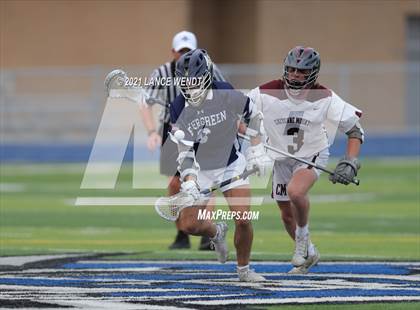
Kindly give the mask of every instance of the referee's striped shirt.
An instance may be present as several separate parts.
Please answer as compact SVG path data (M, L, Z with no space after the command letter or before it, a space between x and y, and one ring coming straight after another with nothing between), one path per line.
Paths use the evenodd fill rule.
M169 86L163 85L153 85L153 83L145 90L151 98L156 98L161 100L166 103L166 107L160 111L159 120L161 124L165 123L169 123L169 108L170 104L180 93L178 87L171 82ZM153 71L149 79L155 79L159 80L162 78L166 78L175 79L175 69L176 61L174 61L165 63ZM213 69L214 79L217 81L225 81L225 79L220 71L217 66L213 63ZM155 104L151 100L151 105Z

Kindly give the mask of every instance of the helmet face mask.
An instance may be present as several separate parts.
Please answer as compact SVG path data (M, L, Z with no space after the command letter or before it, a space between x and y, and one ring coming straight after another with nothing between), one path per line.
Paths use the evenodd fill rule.
M319 53L312 48L306 48L298 46L290 50L284 61L284 68L283 77L286 87L287 92L294 97L300 97L302 90L311 88L317 80L320 69L320 58Z
M196 107L200 106L205 99L213 81L213 63L205 50L197 49L184 54L177 62L175 74L180 80L179 88L181 93L189 104Z
M212 82L211 72L206 72L205 75L194 80L192 80L192 83L189 83L188 80L184 86L181 86L181 92L184 97L187 101L187 102L193 106L199 106L204 100L207 96L207 94L211 86Z

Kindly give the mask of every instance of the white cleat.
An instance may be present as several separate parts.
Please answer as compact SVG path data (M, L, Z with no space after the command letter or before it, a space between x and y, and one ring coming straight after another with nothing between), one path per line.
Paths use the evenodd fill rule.
M292 261L293 266L298 267L303 266L307 260L309 256L308 250L310 245L309 234L307 234L303 236L296 236L295 241L295 251L293 256Z
M308 273L310 268L314 266L319 262L320 258L320 254L314 245L313 247L312 245L313 249L309 249L309 253L308 258L302 266L294 267L287 273L289 274L306 274Z
M267 280L262 276L257 273L252 269L248 269L250 268L247 269L242 271L238 269L238 271L239 281L244 282L262 282Z
M226 223L222 222L216 224L217 232L215 237L214 238L210 238L211 243L212 243L216 253L217 253L217 258L220 263L224 263L227 261L228 257L228 249L226 241L226 236L228 229L228 227Z

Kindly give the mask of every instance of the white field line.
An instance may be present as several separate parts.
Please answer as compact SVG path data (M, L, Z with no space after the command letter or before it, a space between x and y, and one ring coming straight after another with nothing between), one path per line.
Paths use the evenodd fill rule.
M241 296L245 297L250 294L237 293L239 294L223 294L207 295L201 290L203 294L195 295L187 294L193 290L188 290L185 294L181 295L171 296L133 296L125 297L130 299L139 300L164 300L192 298L219 297L223 298L230 297L236 297ZM35 295L26 295L28 292L25 285L25 290L23 293L18 291L19 295L11 296L18 300L24 297L32 297L37 298L37 302L43 299L50 301L52 296L39 296L39 286L37 291L34 291ZM80 293L81 294L90 293L91 291L87 289L84 289L77 292L66 289L70 289L67 287L60 290L44 290L45 287L42 287L42 290L54 294L61 294L65 296L68 294ZM8 295L1 293L0 297L11 299ZM113 292L120 292L120 290L114 289ZM118 300L119 299L110 297L114 300ZM127 299L123 300L127 302Z
M281 292L306 291L316 291L336 289L343 289L378 290L393 291L397 289L401 291L416 291L420 293L420 288L408 287L404 284L372 283L361 283L347 282L342 279L334 279L321 282L315 280L311 281L303 280L297 281L291 280L271 281L267 281L260 283L243 283L238 281L228 282L217 281L217 285L226 285L247 288L256 288L261 290ZM199 289L184 289L180 288L172 289L151 287L147 289L143 288L117 288L105 287L99 288L43 286L42 291L56 294L59 293L65 294L88 293L105 293L122 292L127 293L164 292L176 292L180 291L188 293L191 292L199 292L203 290ZM0 297L4 297L12 295L21 294L24 289L24 296L35 295L39 295L40 287L36 286L3 285L0 286L4 293L0 293ZM200 281L196 280L187 283L192 283L208 285L216 284L216 281ZM12 289L17 292L11 292Z
M89 254L66 254L62 255L44 255L14 256L0 257L0 265L15 266L19 266L23 265L27 263L42 261L47 260L58 259L76 257L84 256L88 256Z
M20 183L0 183L0 192L22 192L24 191L26 187L24 184Z
M322 278L340 278L347 279L360 278L379 279L400 280L407 281L411 281L415 282L420 281L420 276L415 276L411 275L407 276L393 275L378 275L356 274L329 273L318 274L314 273L310 273L303 275L298 275L307 278L313 277ZM220 283L227 280L215 279L213 280L178 280L178 282L192 282L199 281L196 283L201 283L202 281L215 282ZM286 273L267 273L263 272L259 274L261 274L264 276L292 276ZM237 281L236 276L238 275L235 273L222 273L212 272L211 275L231 275L235 277L233 282ZM182 274L181 272L176 274ZM189 273L184 273L187 275Z
M310 273L303 275L299 275L299 277L312 278L335 278L350 279L357 278L380 279L411 281L415 282L420 281L420 276L416 275L383 275L361 274L328 273ZM228 283L237 282L236 278L237 274L236 272L219 272L204 270L198 270L182 272L178 271L171 271L171 273L178 275L187 275L196 274L200 272L204 275L211 273L211 275L224 276L232 276L233 280L225 279L214 279L204 280L200 279L196 280L192 279L186 280L177 280L178 282L199 283L213 283L215 282L220 283L224 282ZM25 273L34 274L32 273L55 272L73 272L78 269L68 270L70 269L43 269L42 271L34 269L35 270L27 270L24 272L18 272L23 275L16 278L24 278ZM140 280L136 281L132 279L120 279L114 280L110 278L107 282L131 282L135 283L142 282L153 283L166 282L161 280ZM261 274L265 276L290 276L289 274L277 272L262 272ZM136 271L141 272L144 270L132 268L127 270L123 269L112 269L113 272L131 272ZM80 272L90 272L111 271L111 269L101 269L80 269ZM62 277L58 278L48 278L48 279L61 280L75 280L71 277ZM8 277L12 272L2 272L0 278ZM43 275L38 277L31 277L31 279L46 279ZM92 282L100 282L104 279L91 279Z
M94 299L86 297L80 298L78 299L70 298L70 296L66 296L65 299L49 298L48 299L42 298L34 298L31 300L35 301L47 303L54 305L66 306L70 306L74 309L99 309L122 310L186 310L192 310L196 308L187 307L189 308L170 306L162 306L146 304L137 303L133 304L128 303L127 300L117 300L113 299L109 301L105 300ZM56 308L52 307L48 307L47 310L63 310L63 307ZM14 300L20 300L18 297ZM29 309L35 309L34 307Z
M384 301L396 302L397 301L416 301L420 300L420 296L396 297L391 296L369 297L358 297L324 297L316 298L312 297L300 298L262 299L230 300L183 301L186 303L192 305L216 305L239 304L245 304L249 303L258 304L271 304L310 303L323 303L346 302L361 302ZM126 303L128 299L113 299L112 302L104 300L100 301L96 300L91 300L91 298L84 298L79 300L72 299L60 300L53 300L49 299L45 301L48 302L66 305L77 305L81 308L97 308L92 306L97 306L101 309L152 309L150 310L161 309L167 309L169 310L176 309L180 310L185 308L170 306L158 306L146 305L143 307L143 305L137 303L133 305L135 308L130 307L130 304ZM140 300L142 299L130 297L130 300ZM184 296L180 298L187 298L190 296ZM123 303L125 304L119 304L119 302Z
M75 201L73 202L75 206L149 206L147 207L154 206L156 201L159 197L77 197ZM251 197L251 205L261 205L264 199L263 197ZM223 197L216 197L215 205L222 206L228 205L226 201ZM244 205L244 198L231 198L231 204ZM66 202L69 203L68 199Z
M42 292L65 293L101 293L124 292L175 292L179 291L188 292L203 291L199 289L189 289L177 288L173 289L167 288L160 288L152 287L149 289L125 288L110 288L104 287L98 288L78 287L74 287L42 286ZM25 295L34 293L39 295L40 290L40 286L33 286L7 285L1 284L0 288L3 289L20 291L25 290ZM11 292L0 292L0 296L7 296ZM97 281L102 283L103 281Z
M365 202L375 200L379 195L375 193L353 193L351 194L309 194L311 203L328 203L349 202ZM264 204L270 203L274 203L274 200L267 194L264 198Z
M255 299L217 300L195 301L185 301L184 303L188 304L201 305L218 305L241 304L272 304L307 303L322 303L345 302L358 302L381 301L379 302L388 301L420 301L420 296L381 296L369 297L354 296L350 297L321 297L317 298L313 297L297 298L277 298L259 299Z
M127 300L111 301L105 300L91 299L83 297L79 299L48 299L44 301L44 302L62 305L65 306L71 306L78 309L99 309L122 310L179 310L193 310L190 308L179 307L171 306L162 306L146 304L138 304L140 303L133 304L127 303Z
M181 260L183 261L171 260L119 260L115 261L111 260L81 260L77 263L84 264L145 264L164 264L187 265L191 265L216 264L215 261L205 260ZM322 265L335 265L339 264L360 265L382 264L391 265L400 265L411 266L411 265L420 267L420 262L399 262L377 261L326 261L322 261ZM252 265L282 265L291 266L291 262L267 261L257 262L252 262ZM236 267L236 262L226 262L225 265L235 265Z
M113 271L118 272L152 272L161 271L163 268L153 267L146 267L144 268L117 268L113 269L105 268L100 268L78 269L28 269L20 271L19 270L19 274L23 274L28 273L28 274L45 273L50 272L50 273L54 272L67 273L74 273L75 271L86 272L109 272ZM10 271L4 271L0 273L0 278L10 273ZM74 279L72 278L53 278L56 279ZM30 277L33 278L38 278L36 277ZM41 276L40 278L45 278ZM95 279L91 281L96 281ZM97 280L100 281L102 280Z
M65 203L69 205L82 206L149 206L154 205L158 197L77 197L75 200L66 198ZM347 194L325 195L311 195L311 201L315 203L332 203L356 201L354 202L372 201L378 196L373 193L361 193L359 194ZM251 205L260 205L273 202L270 196L255 196L251 198ZM216 197L215 205L222 206L227 205L226 200L222 197ZM237 202L238 205L243 204L243 200L239 198ZM235 200L233 200L234 204Z
M267 283L248 283L244 286L242 282L238 282L240 287L253 288L274 292L298 292L344 289L377 290L395 291L396 289L404 291L416 291L420 292L420 288L409 288L401 286L386 287L386 284L381 285L379 284L365 283L365 287L360 285L355 287L353 281L347 285L337 285L334 283L329 283L319 284L314 281L310 282L291 281L290 285L301 287L294 287L270 286L262 287ZM222 297L239 296L246 296L251 295L246 293L233 294L201 295L192 295L188 293L201 292L201 289L159 289L154 287L149 289L112 288L86 288L64 287L53 287L43 286L42 291L47 294L64 295L98 293L123 293L168 292L185 292L185 296L189 298L209 297L218 296ZM36 286L1 285L0 287L8 292L0 294L0 298L21 298L40 297L40 288ZM164 296L129 296L133 298L146 300L151 299L159 299L182 298L179 296ZM218 285L235 285L235 283L218 283ZM202 284L216 284L214 283L208 283L194 282ZM418 297L420 298L420 293Z
M360 202L371 201L377 198L377 194L373 193L354 193L352 194L339 194L331 195L327 194L321 195L310 195L310 198L311 202L316 203L330 203L345 202L349 202L353 201L356 202Z
M314 273L310 273L303 275L299 275L299 276L308 278L312 277L323 278L341 278L345 279L360 278L379 279L400 280L407 281L411 281L415 282L420 281L420 276L414 275L400 276L402 275L382 275L360 274L354 274L332 273L324 273L320 274ZM263 272L259 274L266 276L292 276L286 273L269 273ZM212 272L211 275L229 275L229 273L222 273ZM208 281L215 281L219 282L224 280L217 279L213 280L205 280ZM190 282L194 282L196 280L187 280ZM179 282L183 282L186 280L179 280ZM231 273L231 274L236 276L236 273ZM197 281L203 281L202 279Z
M328 279L321 282L318 280L286 280L282 279L278 280L268 280L258 283L245 283L241 282L236 278L232 281L225 281L217 279L213 280L192 280L187 283L207 284L210 285L214 284L223 285L231 285L250 288L256 288L264 290L287 291L304 291L332 289L348 289L355 288L369 290L375 289L388 290L394 290L397 288L403 290L411 291L415 290L420 292L420 287L405 287L406 284L372 283L356 283L353 281L348 281L343 277L337 279L335 277L332 279ZM411 281L408 279L397 279L385 278L389 280L396 280ZM273 274L259 273L264 276L271 276ZM184 279L177 282L187 282ZM371 277L363 277L364 280ZM379 278L384 280L384 277ZM347 277L350 279L353 277ZM413 281L418 282L419 280Z

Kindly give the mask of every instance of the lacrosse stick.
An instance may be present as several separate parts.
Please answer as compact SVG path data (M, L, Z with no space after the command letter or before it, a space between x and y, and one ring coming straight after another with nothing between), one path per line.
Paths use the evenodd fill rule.
M131 86L126 85L126 81L128 78L126 72L120 69L116 69L108 73L104 81L105 90L108 96L112 98L123 98L128 99L136 103L140 102L144 102L147 104L152 105L156 103L166 108L166 103L161 99L152 97L147 93L143 87L139 86ZM143 97L143 100L140 98Z
M201 200L196 201L189 195L185 193L181 192L177 194L169 197L160 197L155 203L155 209L158 214L163 218L169 221L176 221L178 218L180 213L183 209L188 207L192 207ZM226 180L209 188L205 189L200 192L201 195L204 196L218 189L241 179L246 179L250 175L251 175L258 171L258 167L255 167L250 170L246 170L241 174L232 178Z
M272 151L305 164L329 174L329 175L333 175L336 174L332 171L322 166L316 165L318 164L303 159L295 156L286 152L282 151L267 144L263 144L265 148ZM347 180L354 184L358 186L361 182L356 178L351 179L353 180ZM250 141L250 137L240 133L238 133L238 136L248 141ZM346 179L348 179L343 176L342 177Z

